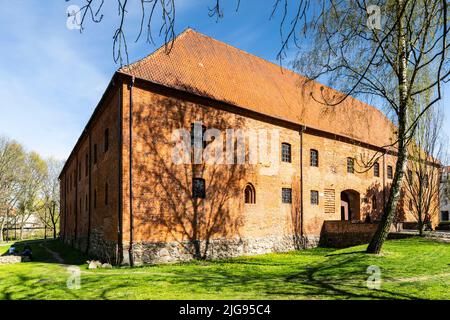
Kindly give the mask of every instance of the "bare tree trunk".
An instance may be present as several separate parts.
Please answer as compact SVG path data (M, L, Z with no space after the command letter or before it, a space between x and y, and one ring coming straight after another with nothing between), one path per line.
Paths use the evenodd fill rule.
M398 75L399 79L399 100L400 100L398 112L398 153L395 173L386 209L387 210L383 215L377 230L367 248L366 252L376 254L380 253L383 244L387 238L391 226L396 213L398 201L400 197L402 180L407 164L407 145L406 134L407 118L408 96L407 74L406 37L404 31L403 18L400 14L404 5L404 0L399 0L397 5L398 15L398 29L399 55L398 59L399 63L399 71Z

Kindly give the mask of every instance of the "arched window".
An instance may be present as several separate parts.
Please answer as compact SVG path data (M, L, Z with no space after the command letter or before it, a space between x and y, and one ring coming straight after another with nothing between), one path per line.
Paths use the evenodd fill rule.
M388 179L393 179L393 167L389 165L387 168L387 175Z
M245 203L248 204L255 204L256 202L256 194L254 186L250 183L248 183L245 188L244 193Z
M379 164L377 161L374 165L374 175L375 177L379 177L380 175Z

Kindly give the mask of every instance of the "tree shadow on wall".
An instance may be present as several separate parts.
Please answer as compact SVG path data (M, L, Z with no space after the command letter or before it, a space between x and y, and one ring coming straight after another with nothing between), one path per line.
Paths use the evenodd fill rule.
M390 185L382 186L380 182L375 182L369 186L366 191L361 209L361 215L362 219L369 217L371 222L375 221L379 221L383 215L385 211L385 205L386 205L390 190ZM394 218L394 222L401 222L405 221L405 217L404 204L405 193L402 188L400 195L399 201L398 201L396 214Z
M205 160L200 164L175 164L171 156L177 141L172 141L172 133L179 129L191 130L191 124L200 120L206 129L213 128L220 130L224 150L226 145L225 133L226 129L244 129L244 120L238 116L209 107L200 107L189 102L160 96L153 101L151 106L142 104L136 106L137 111L135 119L136 133L145 144L140 151L142 156L136 171L135 192L139 191L139 198L135 200L138 207L136 216L143 224L135 226L143 235L143 239L156 239L163 247L165 242L177 242L188 254L197 259L206 259L211 250L211 239L229 239L238 235L242 219L238 212L242 212L244 179L247 165L241 164L205 164ZM205 199L193 198L193 178L202 178L205 182ZM191 160L193 160L193 153L191 149Z

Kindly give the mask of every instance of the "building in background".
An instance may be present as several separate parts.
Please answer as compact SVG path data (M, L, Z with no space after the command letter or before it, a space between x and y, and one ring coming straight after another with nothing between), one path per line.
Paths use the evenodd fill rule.
M450 214L449 216L450 208L450 166L446 166L448 167L444 167L442 172L441 179L441 186L440 213L440 222L446 222L450 221Z

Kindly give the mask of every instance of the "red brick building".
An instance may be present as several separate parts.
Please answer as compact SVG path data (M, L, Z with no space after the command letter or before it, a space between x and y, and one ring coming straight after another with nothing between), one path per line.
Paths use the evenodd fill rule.
M314 81L302 87L303 76L189 29L177 37L169 55L161 48L143 59L117 71L70 155L61 174L61 236L64 241L114 263L169 261L189 259L193 257L221 257L277 251L285 251L317 244L325 220L364 221L368 215L375 219L380 215L387 197L386 191L392 178L396 160L394 151L382 147L392 143L395 127L379 110L352 98L335 107L323 106L310 96L335 95L339 93ZM277 132L280 144L269 147L280 152L275 171L263 171L274 163L261 161L251 164L175 164L172 158L174 148L173 131L182 128L191 129L192 124L200 121L205 128L216 128L222 133L231 128L262 132ZM362 162L378 152L381 156L373 168L366 170Z

